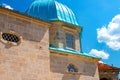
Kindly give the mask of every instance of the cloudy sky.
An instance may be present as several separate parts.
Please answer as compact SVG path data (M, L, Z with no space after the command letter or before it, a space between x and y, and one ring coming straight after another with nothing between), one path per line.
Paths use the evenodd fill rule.
M66 5L70 8L72 9L75 14L77 19L78 19L78 23L79 23L82 28L83 26L82 41L82 48L83 52L85 52L89 54L93 54L102 57L102 59L101 61L110 65L113 65L117 67L120 67L120 31L120 0L84 0L56 0ZM16 10L20 12L25 12L30 5L34 0L0 0L0 5L4 7L12 10Z

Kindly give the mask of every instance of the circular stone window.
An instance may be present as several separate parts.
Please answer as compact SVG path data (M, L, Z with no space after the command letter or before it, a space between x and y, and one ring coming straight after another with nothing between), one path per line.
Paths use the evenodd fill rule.
M8 33L4 32L6 33L1 33L1 41L5 43L7 43L13 45L18 45L20 43L21 39L19 36L12 32Z

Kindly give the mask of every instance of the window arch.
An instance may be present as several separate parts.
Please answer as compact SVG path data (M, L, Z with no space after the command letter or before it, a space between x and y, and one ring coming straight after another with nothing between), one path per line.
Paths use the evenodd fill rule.
M106 78L102 78L99 80L109 80Z
M78 70L75 65L71 64L70 64L67 66L68 72L78 72Z

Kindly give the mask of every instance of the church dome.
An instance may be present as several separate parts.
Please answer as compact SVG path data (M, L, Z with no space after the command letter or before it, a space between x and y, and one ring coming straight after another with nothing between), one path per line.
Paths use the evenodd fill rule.
M74 25L78 26L78 23L74 14L72 10L65 5L62 4L54 0L35 0L30 6L27 10L26 13L31 16L41 19L49 21L60 21Z

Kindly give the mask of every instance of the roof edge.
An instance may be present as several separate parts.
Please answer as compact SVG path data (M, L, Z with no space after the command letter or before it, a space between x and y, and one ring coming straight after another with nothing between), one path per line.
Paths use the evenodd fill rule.
M64 23L68 25L74 26L78 28L82 28L80 29L84 28L82 27L81 26L69 23L58 19L59 20L55 19L57 20L48 20L51 22L60 22Z
M71 54L81 56L92 58L100 60L101 58L94 55L86 54L88 53L83 53L73 50L65 49L54 47L49 47L50 50L52 50L65 53L67 54Z
M17 18L22 19L26 21L36 23L34 24L39 24L41 21L42 24L41 25L47 24L45 25L48 27L52 24L47 21L41 19L35 18L37 17L30 16L26 14L15 10L11 10L3 7L1 5L0 8L0 12L1 14L5 14L9 16L11 16Z

